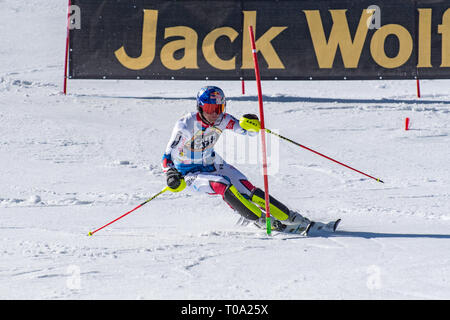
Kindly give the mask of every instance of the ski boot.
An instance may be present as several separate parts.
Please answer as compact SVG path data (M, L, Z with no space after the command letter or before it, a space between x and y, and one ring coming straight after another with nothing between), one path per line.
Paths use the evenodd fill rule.
M273 231L277 231L281 232L287 227L283 223L276 219L272 217L270 217L271 229ZM266 218L267 217L263 216L258 219L254 221L254 226L255 224L258 228L265 229L266 229Z
M326 233L330 233L335 232L338 226L341 221L341 219L337 219L337 220L326 223L318 222L312 222L308 231L310 235L318 235Z

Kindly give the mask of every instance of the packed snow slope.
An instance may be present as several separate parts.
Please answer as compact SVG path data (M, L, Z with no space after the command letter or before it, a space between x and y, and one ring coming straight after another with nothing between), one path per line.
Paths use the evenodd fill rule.
M271 138L271 173L269 180L271 194L313 220L324 221L342 218L341 230L330 236L305 238L276 232L270 237L254 226L235 226L238 216L218 197L187 193L165 193L143 207L90 237L88 233L134 208L165 186L165 178L160 169L160 161L175 120L195 108L195 94L202 85L219 85L228 97L227 111L238 117L245 113L258 113L256 85L246 81L246 94L242 95L240 82L172 81L69 81L69 95L61 95L64 63L66 1L50 0L29 6L29 1L0 0L0 177L0 299L450 299L450 80L421 81L422 97L416 98L415 81L383 81L263 82L266 126L300 143L383 180L382 184L289 143ZM259 137L242 141L226 132L217 146L222 156L246 174L255 185L263 186L260 156L243 156L259 146ZM405 117L411 118L411 130L404 131Z

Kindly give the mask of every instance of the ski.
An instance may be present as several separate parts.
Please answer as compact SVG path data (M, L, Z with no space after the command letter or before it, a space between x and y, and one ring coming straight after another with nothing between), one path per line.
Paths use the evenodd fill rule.
M286 233L295 234L299 234L303 236L319 235L325 233L330 233L335 232L342 219L339 219L326 223L312 221L306 226L301 224L297 225L286 225L277 220L273 219L272 224L272 231L276 231ZM265 224L265 217L264 217L256 221L254 221L254 225L260 228L264 228ZM251 221L241 217L235 225L247 226Z
M324 223L316 222L313 221L307 228L306 235L311 235L323 233L330 233L335 232L339 225L341 221L340 217L339 219L330 222L325 224Z
M337 228L341 221L340 217L339 219L337 219L334 223L333 228L333 232L335 232Z

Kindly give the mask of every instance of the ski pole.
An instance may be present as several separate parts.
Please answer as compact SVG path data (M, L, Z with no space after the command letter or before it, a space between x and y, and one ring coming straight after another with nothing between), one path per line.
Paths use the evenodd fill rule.
M325 158L341 165L347 168L357 172L368 177L377 181L378 182L384 183L383 181L378 178L376 178L365 173L355 169L349 166L338 161L318 152L298 143L290 139L276 133L266 128L265 127L265 131L278 137L284 140L292 143L296 145L312 152Z
M95 230L88 233L89 236L91 236L95 233L104 228L115 222L129 214L148 203L149 202L165 192L169 190L169 187L165 187L163 190L156 194L139 205L133 209L122 215L114 220L99 228Z

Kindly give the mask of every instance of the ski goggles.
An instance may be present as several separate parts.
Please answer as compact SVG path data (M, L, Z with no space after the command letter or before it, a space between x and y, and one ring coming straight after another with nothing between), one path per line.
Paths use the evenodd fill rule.
M217 114L221 114L224 112L225 108L225 104L203 104L201 107L204 113L211 114L215 113Z

